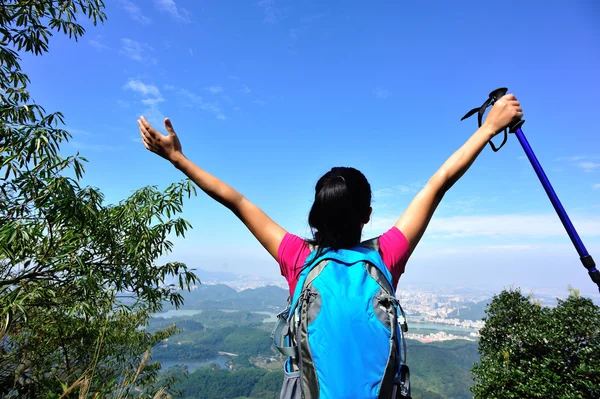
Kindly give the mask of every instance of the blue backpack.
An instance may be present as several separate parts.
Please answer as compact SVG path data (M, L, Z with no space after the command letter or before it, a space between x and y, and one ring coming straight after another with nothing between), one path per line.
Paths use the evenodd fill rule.
M363 243L351 249L312 251L302 272L286 309L278 315L278 322L272 334L275 346L286 357L281 399L329 399L360 398L387 399L410 398L410 373L405 363L406 351L403 333L407 331L406 318L392 287L392 278L378 251L378 238ZM401 327L398 318L401 313L403 319Z

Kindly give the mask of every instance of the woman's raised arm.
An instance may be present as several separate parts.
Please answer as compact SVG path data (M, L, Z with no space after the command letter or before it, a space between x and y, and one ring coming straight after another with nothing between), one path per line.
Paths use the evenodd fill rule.
M430 179L426 185L415 197L395 225L404 235L407 239L412 253L422 237L436 209L446 192L460 179L473 163L488 142L498 133L522 118L523 112L518 101L514 95L507 94L496 102L488 114L484 124L450 157L446 161Z
M199 167L184 156L180 142L169 119L165 119L165 125L168 135L164 136L151 126L145 118L141 117L138 122L143 143L146 148L166 159L181 171L209 196L229 209L240 219L268 252L277 260L278 247L287 232L282 228L260 209L232 187Z

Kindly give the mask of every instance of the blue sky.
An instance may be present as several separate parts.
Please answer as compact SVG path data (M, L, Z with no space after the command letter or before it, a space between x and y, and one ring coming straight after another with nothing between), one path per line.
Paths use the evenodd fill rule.
M393 225L417 191L444 161L476 130L476 120L459 121L465 112L483 101L491 90L505 85L521 99L525 112L525 132L589 251L600 261L600 143L597 120L600 98L599 6L592 1L402 2L282 1L108 0L105 25L85 24L88 33L77 43L55 35L48 54L38 58L24 56L24 67L32 79L31 92L47 110L61 110L75 138L62 149L67 153L78 151L89 159L84 183L99 187L113 204L146 184L165 186L184 177L164 160L146 151L138 138L136 119L142 114L164 131L161 119L170 116L188 157L241 191L290 232L306 235L306 218L318 177L334 165L351 165L363 170L374 190L374 217L364 236L379 234ZM510 284L535 289L552 286L566 290L567 283L592 293L594 288L515 137L497 154L487 147L470 170L446 196L422 242L409 263L400 285L421 282L497 288ZM277 277L279 268L233 215L202 193L186 203L184 216L195 226L185 240L178 240L172 257L195 267Z

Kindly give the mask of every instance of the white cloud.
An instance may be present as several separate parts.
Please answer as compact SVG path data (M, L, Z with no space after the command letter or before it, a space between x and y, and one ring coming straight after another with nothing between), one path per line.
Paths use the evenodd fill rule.
M578 165L580 167L586 172L591 172L596 169L599 168L600 168L600 163L597 163L589 161L582 161L584 162L579 162Z
M180 88L170 85L166 85L165 89L176 92L179 96L179 99L184 101L184 105L190 107L196 107L204 111L214 114L217 119L222 120L226 119L226 117L220 106L219 102L210 102L206 101L200 96L186 89Z
M121 53L134 60L140 62L147 62L152 64L156 64L156 59L148 55L149 53L155 51L152 47L144 43L140 43L134 40L126 38L121 39L122 45Z
M451 212L454 214L460 214L480 212L485 212L485 206L497 202L497 197L487 196L483 198L476 196L468 196L453 200L447 199L441 202L438 207L439 211Z
M376 97L381 99L385 99L390 96L388 90L380 88L378 88L374 90L373 93Z
M152 126L156 127L163 126L165 118L166 118L159 108L157 104L151 104L142 112L143 116L147 119Z
M242 85L241 91L242 93L247 94L251 93L252 91L248 86L244 85L243 87Z
M594 184L593 187L595 189L600 189L600 183L598 184Z
M475 238L495 238L502 237L539 239L557 237L563 237L567 235L565 230L556 214L548 214L520 215L516 214L460 216L448 217L433 217L425 233L430 239ZM571 219L579 235L583 237L600 237L600 216L579 216ZM400 215L399 213L396 217L389 216L373 217L371 222L365 228L366 233L380 233L392 227Z
M590 157L586 156L570 156L568 157L560 157L555 159L555 161L562 161L575 162L587 159Z
M263 21L266 23L274 24L278 22L280 12L275 6L275 0L261 0L257 2L258 6L263 9L264 17Z
M596 162L600 157L596 156L586 156L581 155L577 156L561 157L555 159L555 161L563 161L568 162L582 169L586 172L591 172L595 170L600 168L600 163Z
M164 99L160 98L144 98L146 99L142 99L142 103L146 105L155 105L159 103L164 101Z
M563 236L567 234L556 214L519 215L513 214L506 215L470 216L460 216L441 218L433 218L427 231L432 236L438 238L483 237L496 237L500 236L542 238L556 237ZM580 217L572 220L576 229L581 236L600 236L600 217Z
M376 200L378 198L391 197L401 194L413 194L419 192L423 188L424 184L420 182L416 182L406 185L398 185L391 187L379 189L373 191L373 196Z
M120 0L119 2L121 5L130 16L134 20L142 24L149 24L153 21L144 15L141 10L136 4L129 0Z
M154 0L154 3L157 8L170 14L174 18L183 22L190 22L190 16L188 11L180 7L176 4L174 0Z
M110 50L110 47L102 42L103 40L103 36L99 35L92 39L89 40L89 44L97 50L100 51L106 50Z
M68 132L74 135L90 136L91 134L91 133L85 130L68 128Z
M131 90L139 94L144 97L162 98L161 94L158 88L154 85L146 84L139 80L135 79L131 79L125 84L124 89Z
M218 94L224 91L223 87L219 86L211 86L205 88L206 91L212 94Z
M513 252L518 251L529 251L543 248L539 245L521 244L508 244L506 245L479 245L462 247L442 248L435 250L436 255L464 254L483 253L487 253L497 251L502 251L500 252L509 251Z
M158 88L151 84L147 84L138 79L129 79L127 83L123 87L123 89L132 91L141 97L141 103L147 106L143 111L142 114L149 122L152 126L162 126L166 117L161 111L158 104L164 101L162 94Z
M267 102L261 99L257 99L253 102L256 104L260 106L263 106L267 104Z

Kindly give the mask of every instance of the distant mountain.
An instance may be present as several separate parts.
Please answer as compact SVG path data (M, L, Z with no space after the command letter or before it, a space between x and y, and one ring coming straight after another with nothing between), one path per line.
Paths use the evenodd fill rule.
M209 285L199 284L196 289L190 292L186 291L181 292L184 298L184 309L221 310L264 311L277 312L284 309L287 303L288 291L275 286L265 286L253 289L247 289L239 292L232 288L224 284L219 284ZM168 310L174 307L169 304L164 304L164 310Z

